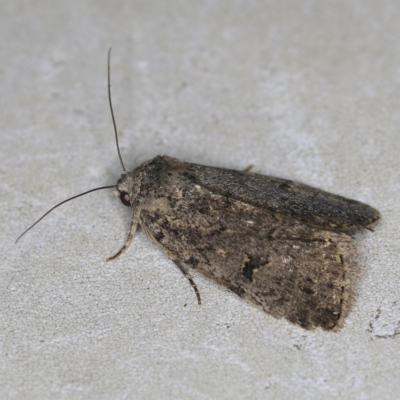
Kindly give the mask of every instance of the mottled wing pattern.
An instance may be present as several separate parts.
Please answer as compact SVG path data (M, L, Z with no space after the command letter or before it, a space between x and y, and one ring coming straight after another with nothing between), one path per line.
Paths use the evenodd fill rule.
M158 203L154 201L141 209L139 219L146 233L173 259L181 261L228 288L250 302L277 317L283 317L307 329L318 327L329 330L342 326L343 320L350 310L353 296L353 281L358 271L358 267L354 259L358 253L352 239L347 233L334 232L312 227L292 218L247 204L238 200L215 194L193 183L187 182L183 187L168 188L168 201Z

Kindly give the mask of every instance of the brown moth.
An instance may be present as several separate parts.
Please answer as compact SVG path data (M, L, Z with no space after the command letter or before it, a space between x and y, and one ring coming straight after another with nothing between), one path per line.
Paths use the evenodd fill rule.
M116 185L94 189L74 197L105 188L116 188L116 193L124 205L132 207L133 213L129 235L123 247L110 260L119 256L129 245L137 228L141 226L145 232L179 268L189 280L194 289L200 305L200 294L188 271L188 266L231 290L244 299L276 317L283 317L306 329L322 328L326 330L335 330L341 327L351 308L354 295L354 281L359 271L356 260L357 250L351 235L358 229L371 229L370 225L379 219L379 212L366 204L339 196L296 182L262 175L188 163L165 156L158 156L129 172L125 170L119 150L117 132L111 103L110 88L110 51L108 65L108 92L118 151L123 171ZM54 207L23 233L17 240L45 216L65 201Z

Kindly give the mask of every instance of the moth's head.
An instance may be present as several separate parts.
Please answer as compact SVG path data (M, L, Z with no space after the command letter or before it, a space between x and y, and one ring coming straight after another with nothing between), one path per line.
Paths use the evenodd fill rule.
M131 173L127 172L123 172L119 180L117 181L115 193L117 197L121 200L122 204L126 206L131 206L132 204L131 194L133 193L132 190L132 178Z
M114 192L125 206L132 206L137 205L143 201L146 197L153 184L157 184L157 178L154 169L157 169L158 165L153 165L155 160L159 160L157 156L156 158L145 162L130 172L124 171L115 186L115 190Z
M141 185L141 171L138 171L138 168L130 172L124 171L118 181L115 187L116 190L114 191L116 195L121 201L123 205L128 206L132 206L134 202L138 199L138 195L140 191Z

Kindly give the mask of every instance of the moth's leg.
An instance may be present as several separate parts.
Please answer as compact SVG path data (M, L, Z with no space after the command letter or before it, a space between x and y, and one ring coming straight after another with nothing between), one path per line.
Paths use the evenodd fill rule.
M200 306L201 304L201 299L200 294L196 285L192 277L189 273L185 265L179 260L173 260L174 262L181 271L185 277L186 277L193 288L197 297L198 303Z
M106 259L106 261L110 261L115 259L125 251L130 244L133 237L136 231L138 224L138 223L135 218L132 218L130 229L130 231L128 235L128 237L125 243L122 247L117 253L110 257Z
M243 172L248 173L250 173L253 168L253 165L250 164L248 167L243 170Z

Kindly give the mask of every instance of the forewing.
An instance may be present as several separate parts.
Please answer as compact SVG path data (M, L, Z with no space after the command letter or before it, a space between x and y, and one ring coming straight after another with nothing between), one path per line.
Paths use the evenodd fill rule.
M233 291L243 298L277 317L283 317L307 329L319 327L329 330L340 327L351 306L353 290L353 279L359 269L354 260L357 252L350 235L311 227L297 220L230 198L209 192L197 184L185 185L185 193L177 187L167 203L158 204L154 202L140 211L140 222L148 235L153 238L170 257L183 262Z
M257 174L251 174L238 171L185 163L186 175L195 183L215 193L234 198L249 204L275 212L279 212L306 222L313 225L335 230L349 231L362 227L366 227L378 220L380 215L377 210L363 203L326 192L316 188L293 181Z

